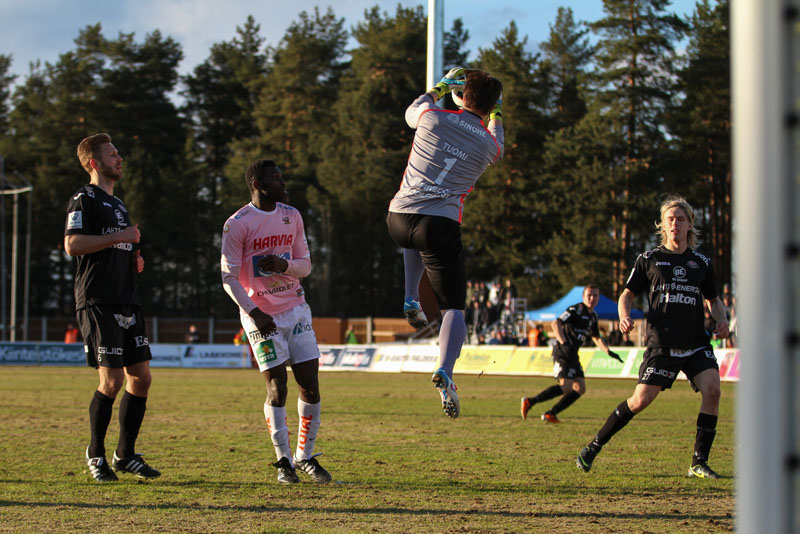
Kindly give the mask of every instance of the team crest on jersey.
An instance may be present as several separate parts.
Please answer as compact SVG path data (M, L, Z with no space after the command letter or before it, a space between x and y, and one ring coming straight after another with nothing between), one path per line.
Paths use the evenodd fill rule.
M693 269L698 269L699 267L699 266L695 261L691 260L690 259L687 263L687 266Z
M459 122L459 118L457 114L453 113L449 113L446 119L457 124Z
M228 225L226 223L223 228L223 233L227 233L229 230L230 229Z
M288 217L282 217L282 219L283 223L287 225L290 224L290 218Z
M75 211L68 214L68 219L67 228L68 230L77 229L82 229L82 211Z
M87 186L86 191L87 196L91 197L89 198L93 198L95 197L95 193L93 189L92 188Z

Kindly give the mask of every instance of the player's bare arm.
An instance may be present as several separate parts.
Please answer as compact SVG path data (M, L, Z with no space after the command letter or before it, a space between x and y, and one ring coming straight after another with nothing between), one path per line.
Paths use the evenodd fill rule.
M717 297L710 301L706 300L706 305L708 306L713 318L716 322L716 326L714 332L714 336L719 339L727 338L729 335L729 327L726 313L724 305L719 297Z
M67 254L71 256L86 255L103 250L119 243L137 243L141 240L141 235L137 225L132 225L119 232L102 235L71 234L64 237L64 247Z
M631 316L632 303L635 296L633 292L626 288L623 291L618 301L618 312L620 320L619 329L624 334L629 333L634 328L634 322Z

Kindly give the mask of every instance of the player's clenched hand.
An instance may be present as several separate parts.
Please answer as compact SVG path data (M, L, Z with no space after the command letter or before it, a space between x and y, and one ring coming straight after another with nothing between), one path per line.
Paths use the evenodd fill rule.
M134 259L137 273L141 273L143 271L144 267L144 260L139 249L134 252Z
M613 351L609 351L608 353L609 357L610 357L620 362L621 363L623 363L623 361L619 354Z
M268 314L256 307L249 314L259 331L263 336L267 337L277 332L277 327L272 317Z
M729 326L727 322L717 322L714 332L714 336L719 339L723 339L728 337L730 332L729 331Z
M121 243L139 243L141 236L141 234L138 228L138 224L126 227L123 231L118 233L119 241Z
M629 316L630 317L621 318L619 325L619 329L621 333L625 334L630 332L634 328L634 323L633 319Z
M285 272L288 267L288 261L276 255L269 255L261 258L258 263L258 267L263 271L270 272Z

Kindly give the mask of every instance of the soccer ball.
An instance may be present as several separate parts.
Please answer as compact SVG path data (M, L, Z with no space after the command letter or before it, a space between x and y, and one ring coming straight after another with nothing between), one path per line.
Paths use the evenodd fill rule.
M451 91L451 96L454 103L459 108L463 108L464 103L463 100L463 89L460 89Z
M464 103L463 100L463 94L464 88L466 81L466 73L462 73L456 79L455 77L455 82L451 84L451 97L455 105L462 109Z

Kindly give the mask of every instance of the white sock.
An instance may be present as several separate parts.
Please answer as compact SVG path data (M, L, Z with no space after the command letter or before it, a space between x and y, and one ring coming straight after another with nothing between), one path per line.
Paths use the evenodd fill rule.
M308 404L298 397L298 402L297 407L300 420L296 453L296 460L305 460L313 457L313 451L320 423L321 402L314 404Z
M286 456L293 465L292 454L289 441L289 432L285 407L277 407L271 406L266 403L264 405L264 413L268 426L272 442L274 446L276 455L278 460Z

